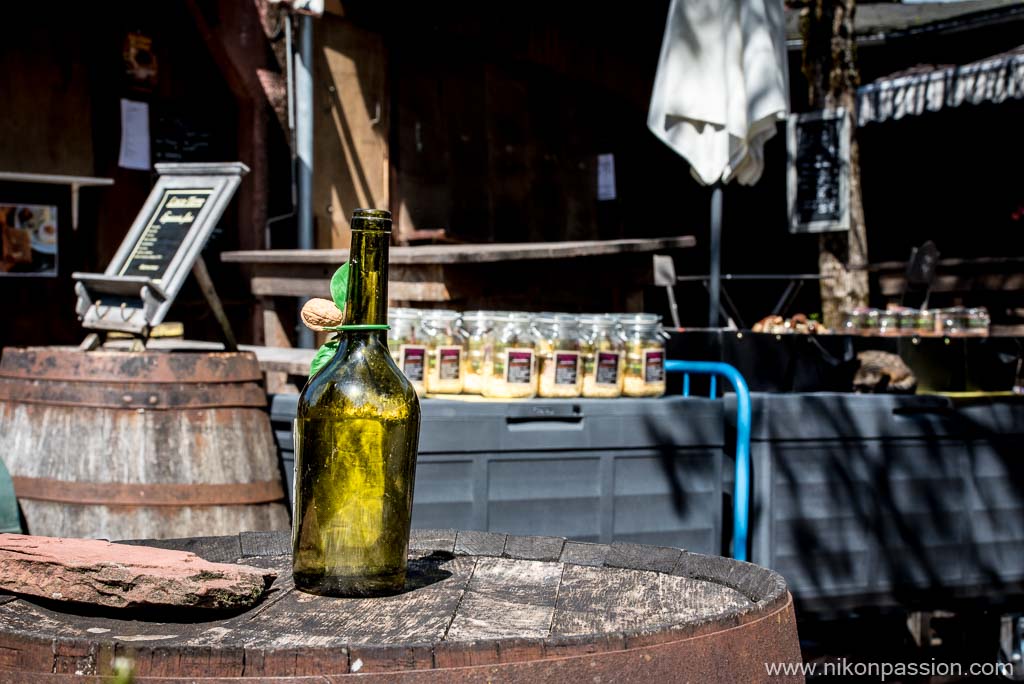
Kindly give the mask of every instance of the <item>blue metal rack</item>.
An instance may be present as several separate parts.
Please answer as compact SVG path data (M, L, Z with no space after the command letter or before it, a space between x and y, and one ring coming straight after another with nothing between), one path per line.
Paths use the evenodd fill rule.
M716 380L719 375L730 382L737 397L737 424L735 478L733 502L734 507L732 548L734 559L747 561L747 547L749 518L750 474L750 444L752 415L750 394L746 381L736 368L726 363L697 361L667 360L665 364L666 372L683 372L683 396L690 396L690 374L710 375L710 395L713 399L716 395Z

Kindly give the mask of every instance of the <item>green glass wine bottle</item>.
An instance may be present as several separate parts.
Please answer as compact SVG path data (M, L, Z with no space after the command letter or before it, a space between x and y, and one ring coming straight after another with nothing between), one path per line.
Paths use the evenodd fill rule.
M415 390L391 358L386 340L388 255L391 220L388 211L358 209L353 213L348 285L343 328L336 353L327 364L310 378L299 397L296 427L293 538L293 574L296 587L309 592L335 596L362 596L390 594L401 590L405 580L421 410Z

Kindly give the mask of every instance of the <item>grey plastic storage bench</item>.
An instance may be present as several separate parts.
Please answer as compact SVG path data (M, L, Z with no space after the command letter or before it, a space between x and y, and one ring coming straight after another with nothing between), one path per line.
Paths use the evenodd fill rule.
M532 535L550 535L603 543L622 541L678 547L705 554L721 554L725 476L723 472L724 425L722 402L701 398L667 397L658 399L587 400L581 399L498 402L428 399L421 402L423 419L414 498L413 526L417 528L452 528ZM294 467L292 428L297 399L296 395L274 395L271 400L271 413L289 489Z
M1009 398L959 407L946 397L836 394L753 394L751 561L782 573L802 610L839 610L849 607L920 604L935 609L967 599L975 606L1019 601L1024 592L1024 402ZM725 418L732 420L734 397L726 397Z

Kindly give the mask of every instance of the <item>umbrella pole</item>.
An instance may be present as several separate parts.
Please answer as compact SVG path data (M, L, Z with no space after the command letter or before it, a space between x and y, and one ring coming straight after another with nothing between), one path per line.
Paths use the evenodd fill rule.
M712 328L719 328L720 312L720 297L721 275L720 270L721 248L721 233L723 198L723 185L719 182L712 185L709 249L710 247L710 262L708 292L709 290L709 304L708 325Z

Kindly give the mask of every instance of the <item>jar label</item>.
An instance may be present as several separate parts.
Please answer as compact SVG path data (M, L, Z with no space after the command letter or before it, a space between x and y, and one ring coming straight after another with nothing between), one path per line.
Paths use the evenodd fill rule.
M462 348L458 346L445 346L437 348L438 377L442 380L459 380L461 371L461 362Z
M597 352L596 359L595 382L601 385L617 385L621 357L618 353L610 352Z
M426 355L426 347L419 345L401 345L400 352L402 371L411 382L422 382L424 379L424 370Z
M534 352L529 349L508 349L507 354L506 383L510 384L529 384L532 380L532 375Z
M645 383L659 383L664 381L664 350L644 350L644 373L643 375Z
M555 366L554 385L576 385L579 372L579 362L580 356L579 352L569 352L557 351L554 355Z

